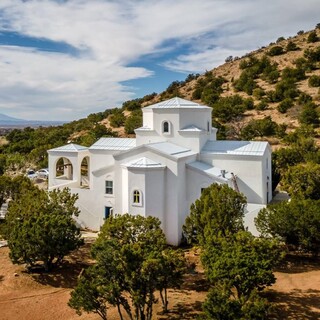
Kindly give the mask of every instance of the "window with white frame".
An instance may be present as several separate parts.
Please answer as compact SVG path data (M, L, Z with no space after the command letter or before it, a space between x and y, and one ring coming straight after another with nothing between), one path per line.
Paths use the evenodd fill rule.
M106 180L105 183L105 193L108 194L113 194L113 181L111 180Z
M140 191L138 190L134 190L133 193L133 204L137 205L141 205L142 201L142 196Z

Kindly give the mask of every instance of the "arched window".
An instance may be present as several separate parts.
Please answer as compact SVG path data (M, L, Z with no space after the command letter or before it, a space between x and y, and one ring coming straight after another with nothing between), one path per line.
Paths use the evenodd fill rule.
M169 126L169 122L168 121L164 121L163 124L163 133L169 133L169 128L170 130Z
M133 204L141 204L141 194L139 190L134 190L133 193Z

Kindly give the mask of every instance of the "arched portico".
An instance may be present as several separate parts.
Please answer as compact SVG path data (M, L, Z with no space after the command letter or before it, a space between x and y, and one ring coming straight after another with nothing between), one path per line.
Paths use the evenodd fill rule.
M69 159L65 157L62 157L57 160L56 164L55 168L56 166L55 178L67 180L73 180L73 167L72 163Z

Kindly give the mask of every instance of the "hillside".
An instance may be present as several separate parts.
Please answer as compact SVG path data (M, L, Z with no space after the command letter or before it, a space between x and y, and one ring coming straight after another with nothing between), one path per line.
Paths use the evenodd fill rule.
M128 118L128 113L135 112L140 108L172 97L177 96L208 105L213 107L215 124L220 130L225 132L223 138L232 139L246 138L241 132L250 121L269 117L287 133L299 128L303 121L299 120L306 104L309 103L315 111L319 111L320 93L320 28L305 33L301 31L296 36L286 39L281 37L274 43L247 54L243 57L226 57L226 63L201 75L190 75L182 82L176 81L170 84L166 90L159 94L148 95L143 98L125 102L121 110L117 109L115 116L111 114L103 123L123 136L127 134L132 134L134 130L124 130L122 125ZM276 146L283 143L275 133L263 135L248 138L267 138L271 144ZM125 118L113 125L112 118L119 118L119 111L125 111ZM317 119L308 120L303 123L313 125L317 128ZM318 145L320 141L317 136L319 132L316 128L316 136Z

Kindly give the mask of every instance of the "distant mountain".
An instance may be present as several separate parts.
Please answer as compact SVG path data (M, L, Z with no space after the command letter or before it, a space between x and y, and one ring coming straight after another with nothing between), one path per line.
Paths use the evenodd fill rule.
M35 127L45 126L43 127L52 126L57 126L66 123L66 121L53 121L33 120L28 120L20 119L8 116L4 114L0 113L0 127L11 128Z
M9 122L14 121L14 122L18 121L22 121L25 122L25 120L20 119L8 116L4 114L0 113L0 121L4 121Z

